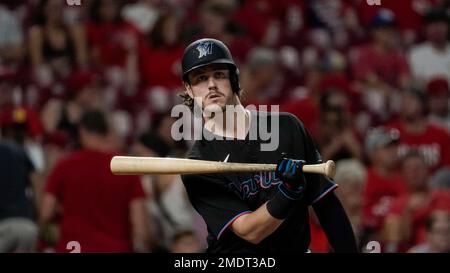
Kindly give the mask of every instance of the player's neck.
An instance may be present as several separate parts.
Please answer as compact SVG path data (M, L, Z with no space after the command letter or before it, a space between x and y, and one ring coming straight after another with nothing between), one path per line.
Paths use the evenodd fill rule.
M225 109L224 114L221 118L211 118L205 119L205 129L216 135L222 136L226 138L241 139L245 139L248 133L250 126L250 122L251 116L249 111L245 109L237 98L237 102L233 107L229 107Z

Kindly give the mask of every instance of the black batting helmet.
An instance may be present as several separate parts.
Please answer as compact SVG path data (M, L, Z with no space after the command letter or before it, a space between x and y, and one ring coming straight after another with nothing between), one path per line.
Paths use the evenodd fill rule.
M198 68L211 64L225 64L229 67L230 75L230 81L233 92L237 92L241 89L239 83L239 71L233 59L229 50L224 43L218 40L210 38L205 38L195 41L186 47L182 60L182 78L184 82L188 82L188 73Z

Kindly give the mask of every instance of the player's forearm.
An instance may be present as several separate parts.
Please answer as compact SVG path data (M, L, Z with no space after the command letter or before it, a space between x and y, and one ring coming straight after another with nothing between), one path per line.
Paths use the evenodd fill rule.
M257 244L276 230L291 212L303 195L306 183L305 179L302 173L302 162L285 158L277 165L277 176L282 179L283 183L279 185L277 192L273 195L271 199L261 206L255 211L247 215L243 215L237 219L233 225L236 234L248 241Z
M275 231L281 224L284 220L274 218L267 210L267 202L261 206L255 211L251 213L243 215L234 221L232 225L232 230L240 237L249 242L256 244L260 243L264 239Z

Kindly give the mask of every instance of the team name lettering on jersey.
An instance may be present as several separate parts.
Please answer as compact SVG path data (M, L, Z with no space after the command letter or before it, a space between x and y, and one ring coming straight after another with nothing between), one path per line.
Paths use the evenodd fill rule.
M255 174L252 178L246 180L238 183L234 183L232 182L228 184L231 189L239 195L242 200L247 200L251 196L259 193L261 189L267 189L271 187L276 186L283 182L276 176L275 172L260 172L259 174Z

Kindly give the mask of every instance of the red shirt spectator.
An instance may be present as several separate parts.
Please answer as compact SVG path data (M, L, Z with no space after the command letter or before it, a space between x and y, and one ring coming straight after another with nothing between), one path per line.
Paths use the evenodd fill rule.
M152 49L146 47L141 49L141 73L144 84L148 86L161 86L171 90L181 86L181 78L179 68L181 59L184 49L181 47Z
M117 66L124 67L126 63L126 59L129 48L133 42L137 42L139 32L134 26L126 22L108 23L97 23L91 22L87 24L87 31L89 43L98 56L98 61L105 66ZM127 44L129 41L130 45Z
M139 61L140 65L141 75L144 85L149 86L160 86L169 89L177 88L181 86L181 79L180 64L184 49L181 45L180 38L181 33L180 32L181 23L175 14L171 13L167 13L160 16L155 23L154 27L150 34L148 35L146 43L141 45Z
M277 33L282 35L291 32L297 32L303 25L303 12L304 8L299 1L291 0L270 1L268 0L252 0L248 1L245 1L243 5L234 16L235 20L240 23L254 40L264 43L271 39L268 37L275 33L273 27L279 24L278 31L287 33Z
M284 104L280 106L280 111L292 113L300 119L308 130L310 131L312 135L315 135L315 128L318 121L320 112L316 102L314 98L307 96L307 97L295 100L289 101Z
M83 150L69 155L58 163L50 175L45 191L59 200L63 210L60 223L60 237L55 250L61 252L67 252L66 246L69 241L79 241L82 252L128 252L132 251L130 224L129 205L132 200L145 196L138 177L116 176L112 174L109 168L109 164L113 154L89 150Z
M427 123L423 131L417 133L409 132L402 123L393 123L391 126L399 130L401 137L400 136L399 152L400 156L404 155L411 149L417 149L424 157L427 164L430 168L430 171L433 172L442 167L450 164L450 136L445 129L435 125Z
M424 206L416 208L411 211L411 218L413 234L412 235L410 244L414 245L424 242L426 237L426 222L428 217L432 211L439 210L444 210L450 212L450 190L436 190L431 192L429 198L428 203ZM411 193L404 193L395 200L392 204L389 214L400 216L408 210L409 204L411 197Z
M363 216L364 220L363 221L366 226L378 229L382 224L383 219L388 213L395 197L397 197L406 192L406 186L398 172L388 176L382 176L373 168L369 168L367 172L367 178L366 187L363 194Z
M353 72L356 79L363 80L371 74L375 74L380 80L389 84L389 85L398 87L401 86L400 77L409 75L409 68L405 56L401 53L397 51L386 52L382 53L376 49L373 45L367 45L362 47L357 51L357 55L355 63L353 67Z

